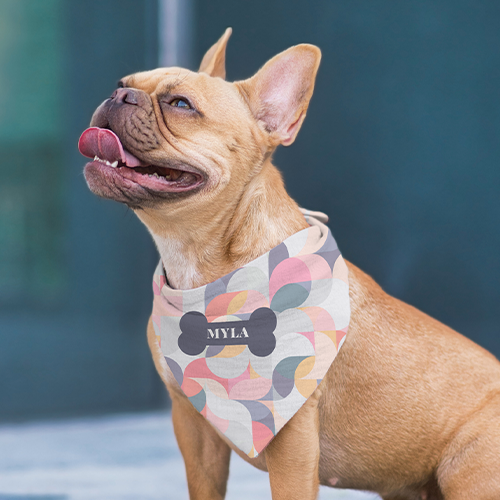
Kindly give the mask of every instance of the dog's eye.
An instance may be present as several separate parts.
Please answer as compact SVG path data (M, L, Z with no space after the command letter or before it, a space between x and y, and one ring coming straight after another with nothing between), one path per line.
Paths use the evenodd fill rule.
M178 107L186 109L191 109L191 107L185 100L178 98L177 98L170 102L170 104L171 106Z

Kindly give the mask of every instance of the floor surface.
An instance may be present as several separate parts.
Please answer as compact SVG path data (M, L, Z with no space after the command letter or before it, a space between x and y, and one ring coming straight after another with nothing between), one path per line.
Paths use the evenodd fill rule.
M0 500L188 500L183 463L175 442L169 412L113 416L54 422L17 424L0 426ZM233 453L227 500L271 500L267 474L254 469ZM319 500L370 500L379 499L376 495L352 491L321 488Z

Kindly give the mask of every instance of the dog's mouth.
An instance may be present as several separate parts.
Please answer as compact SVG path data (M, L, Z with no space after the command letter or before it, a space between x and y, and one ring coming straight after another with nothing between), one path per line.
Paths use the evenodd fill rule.
M174 168L148 164L138 158L125 149L117 135L112 130L96 127L91 127L84 131L80 138L78 146L81 154L93 160L86 167L86 171L98 172L114 185L118 182L123 185L120 190L128 189L134 190L139 186L151 193L180 193L193 190L202 185L204 181L204 176L192 167L184 165L180 168Z

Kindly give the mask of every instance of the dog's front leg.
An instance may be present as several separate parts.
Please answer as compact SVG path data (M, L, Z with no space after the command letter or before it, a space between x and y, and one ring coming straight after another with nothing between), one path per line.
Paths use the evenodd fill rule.
M216 432L200 413L196 410L185 396L176 394L171 391L172 401L172 414L174 429L178 444L184 459L187 477L190 500L224 500L226 493L226 489L229 472L230 455L231 451L228 445L218 436Z
M268 446L265 451L266 462L269 473L273 500L313 500L317 497L319 485L318 469L320 452L319 443L319 431L318 400L321 392L317 390L303 406L287 423Z

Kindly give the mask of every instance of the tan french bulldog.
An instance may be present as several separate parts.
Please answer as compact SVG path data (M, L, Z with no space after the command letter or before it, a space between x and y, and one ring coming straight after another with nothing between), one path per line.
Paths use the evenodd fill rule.
M225 49L231 30L227 30L220 40L205 54L198 73L179 68L162 68L125 77L114 94L97 109L79 144L83 154L95 159L85 166L85 178L94 194L128 204L147 227L156 242L171 288L187 289L207 284L264 254L291 235L308 226L296 203L287 195L280 174L270 161L276 146L292 144L305 117L320 60L320 49L310 45L297 45L272 58L252 79L232 83L225 81ZM252 459L235 449L248 462L269 474L273 500L316 499L319 484L333 487L372 490L386 499L500 500L500 362L482 348L427 315L385 293L370 277L348 262L352 314L347 340L320 386L257 458ZM147 332L156 367L170 392L175 432L185 463L191 500L224 499L231 451L230 443L201 416L177 385L156 342L151 320Z

